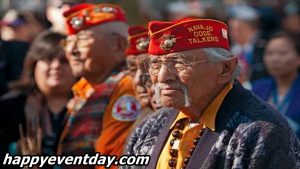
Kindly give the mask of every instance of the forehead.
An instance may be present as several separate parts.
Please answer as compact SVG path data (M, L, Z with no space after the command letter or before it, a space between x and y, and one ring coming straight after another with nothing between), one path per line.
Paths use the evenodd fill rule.
M105 32L104 29L101 29L102 26L100 25L96 25L98 26L94 26L86 29L81 30L77 33L76 34L68 35L68 37L72 37L84 35L92 35L97 34L97 35L101 34Z
M127 55L127 60L129 60L136 59L136 55Z
M140 54L136 56L137 61L139 62L143 62L147 60L148 58L148 54Z

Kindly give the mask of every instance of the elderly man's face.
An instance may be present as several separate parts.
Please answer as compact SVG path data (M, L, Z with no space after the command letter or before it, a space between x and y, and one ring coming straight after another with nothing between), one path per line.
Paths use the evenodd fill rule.
M127 65L129 72L130 76L134 78L134 77L136 73L138 68L137 67L137 59L136 55L128 55L126 58Z
M109 64L110 60L113 60L112 55L113 57L113 47L116 46L114 39L114 35L107 33L100 29L97 29L97 27L93 27L86 30L81 31L75 35L69 35L67 38L66 50L66 54L71 66L74 75L79 76L88 77L94 75L98 75L105 70Z
M203 51L199 49L190 51L178 53L174 53L161 56L151 56L149 63L149 70L152 80L156 86L156 92L159 92L160 98L163 105L166 106L174 107L179 109L192 106L201 104L203 98L209 95L214 89L217 84L218 69L215 64L208 63L207 57Z
M144 62L146 59L148 55L146 54L141 54L136 56L135 55L136 71L134 77L134 83L136 94L136 95L142 106L149 106L150 101L149 98L146 88L147 83L150 79L149 74L147 77L146 72L146 70L144 66Z

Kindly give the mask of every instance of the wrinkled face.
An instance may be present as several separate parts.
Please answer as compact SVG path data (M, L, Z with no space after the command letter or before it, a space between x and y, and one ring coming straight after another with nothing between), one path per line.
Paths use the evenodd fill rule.
M60 51L54 58L50 60L46 59L38 60L35 67L34 72L34 76L36 83L37 86L42 93L49 92L69 92L76 79L72 74L72 72L68 62L65 56Z
M66 54L72 69L74 76L86 77L98 75L105 71L110 65L113 60L113 46L115 46L114 35L108 33L101 29L98 29L98 26L96 26L80 32L74 35L68 35L66 42Z
M180 109L185 107L189 107L193 105L199 105L202 99L210 95L210 94L214 89L217 84L217 71L216 64L210 64L203 50L198 49L196 50L178 53L173 53L161 56L150 56L150 60L148 66L149 71L152 80L155 85L155 92L159 94L162 105L165 106L174 107Z
M134 85L136 93L137 98L140 102L142 106L149 106L150 101L149 98L146 88L147 83L146 80L150 81L149 77L150 79L149 75L146 75L146 70L144 66L144 61L146 60L147 56L147 54L140 54L135 57L136 68L136 72L134 76Z
M267 46L266 49L264 56L264 61L266 65L268 71L272 76L277 77L282 77L290 74L291 73L297 72L297 69L300 65L300 58L297 53L294 46L293 46L292 42L287 39L288 38L275 38L271 40L270 41Z
M129 70L130 76L134 78L138 68L137 67L136 55L129 55L126 57L126 61L128 69Z
M151 83L152 84L146 87L150 102L151 106L154 110L155 111L161 108L162 108L160 97L159 95L155 93L155 85ZM149 81L151 81L150 78Z

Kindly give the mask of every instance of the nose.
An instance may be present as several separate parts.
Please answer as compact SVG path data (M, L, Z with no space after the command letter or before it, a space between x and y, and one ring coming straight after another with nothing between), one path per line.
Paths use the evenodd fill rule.
M71 53L73 57L79 57L80 55L80 51L78 50L77 45L73 45L76 46L76 47L73 48Z
M270 55L267 59L268 62L272 64L275 64L280 60L281 56L282 55L280 55L276 53L277 54L274 54Z
M166 65L162 65L162 66L158 73L157 77L157 81L160 83L167 83L167 82L176 80L176 75L174 73L170 73L170 71L169 71L167 66Z
M67 55L70 56L75 57L79 57L80 53L77 46L77 41L72 41L74 42L69 42L69 44L67 44L68 48L67 47L68 51L67 49Z
M51 62L50 66L52 69L56 69L60 67L61 63L59 59L58 58L54 58Z

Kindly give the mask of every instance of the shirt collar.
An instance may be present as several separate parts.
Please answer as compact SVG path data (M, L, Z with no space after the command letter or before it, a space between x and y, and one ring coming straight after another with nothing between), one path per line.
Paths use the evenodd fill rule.
M217 96L207 107L203 112L200 118L200 121L206 125L209 128L214 131L215 129L215 121L218 110L220 107L224 99L229 92L233 87L233 84L231 83L227 85L226 85Z
M87 99L91 94L94 90L92 85L84 78L81 78L80 80L73 85L72 89L74 96L75 96L79 97L83 99Z

